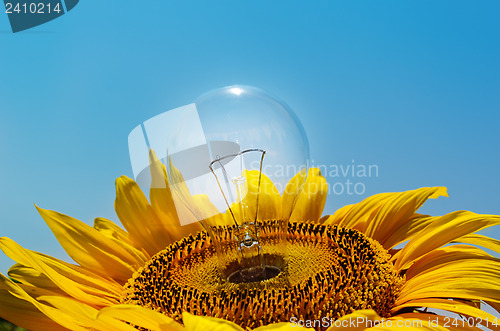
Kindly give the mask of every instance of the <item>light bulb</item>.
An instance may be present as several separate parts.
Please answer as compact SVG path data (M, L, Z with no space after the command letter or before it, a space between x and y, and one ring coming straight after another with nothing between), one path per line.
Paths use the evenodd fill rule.
M210 235L217 252L219 268L224 278L233 283L261 281L275 276L286 269L287 259L286 243L288 222L306 178L309 153L308 141L301 123L290 108L277 98L257 88L237 85L221 88L202 95L192 104L169 111L145 122L142 129L149 138L149 146L166 165L169 187L181 225L200 222ZM273 238L267 237L268 233L273 233Z

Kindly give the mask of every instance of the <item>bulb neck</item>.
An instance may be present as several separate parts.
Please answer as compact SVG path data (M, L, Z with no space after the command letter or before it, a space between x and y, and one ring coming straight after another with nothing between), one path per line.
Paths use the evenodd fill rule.
M240 259L240 263L244 268L262 267L262 249L261 244L259 240L260 234L260 229L259 225L254 222L244 222L235 229L234 236L234 240L236 240Z

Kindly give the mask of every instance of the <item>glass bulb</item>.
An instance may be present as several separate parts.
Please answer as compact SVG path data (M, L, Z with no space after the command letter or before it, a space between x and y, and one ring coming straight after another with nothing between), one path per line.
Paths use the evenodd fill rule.
M291 109L283 102L262 90L253 87L236 85L218 89L202 95L192 104L169 111L144 122L141 130L148 138L145 143L156 152L157 156L166 166L169 187L181 225L200 222L210 235L218 254L220 271L227 280L234 283L261 281L275 276L285 269L287 261L286 244L288 222L306 178L309 155L308 141L303 127ZM134 145L138 151L136 138L129 136L129 146ZM274 238L265 237L269 233L269 227L273 227ZM266 242L273 241L272 250ZM150 186L160 185L153 180Z

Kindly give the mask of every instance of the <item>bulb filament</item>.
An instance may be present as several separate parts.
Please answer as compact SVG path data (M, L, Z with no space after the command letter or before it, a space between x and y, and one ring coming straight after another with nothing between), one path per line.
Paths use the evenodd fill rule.
M242 277L246 273L253 275L252 277L264 271L262 264L262 249L259 241L260 231L257 221L258 213L262 166L265 153L265 151L260 149L248 149L235 154L227 155L222 157L217 156L215 160L210 163L209 168L214 176L235 224L235 228L233 237L237 244L237 247L240 254L240 263L243 268L240 272ZM231 183L235 189L237 195L236 204L232 205L239 210L233 210L230 205L219 180L214 170L214 164L218 164L222 171L224 178L228 178L227 173L222 161L229 158L233 159L249 152L261 152L258 186L255 200L251 199L247 196L248 192L248 184L247 180L243 174L243 161L241 158L241 173L231 178ZM252 220L251 210L249 203L255 201L255 216ZM231 194L231 189L229 189L227 194Z

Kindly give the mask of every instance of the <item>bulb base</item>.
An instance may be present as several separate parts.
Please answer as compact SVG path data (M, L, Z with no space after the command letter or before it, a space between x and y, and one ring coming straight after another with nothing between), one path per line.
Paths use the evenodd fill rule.
M227 279L228 282L233 283L246 283L259 282L274 278L274 277L278 276L281 272L280 268L273 266L265 265L260 267L255 267L238 270L232 273Z
M222 271L222 275L228 282L237 284L240 283L246 283L259 282L271 279L286 271L287 267L286 262L283 256L275 254L263 254L259 260L260 264L257 264L257 257L246 261L236 260L228 264Z

